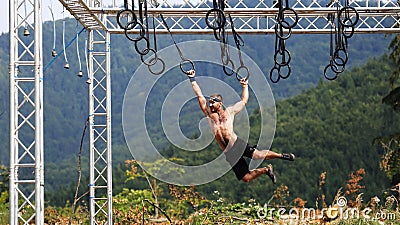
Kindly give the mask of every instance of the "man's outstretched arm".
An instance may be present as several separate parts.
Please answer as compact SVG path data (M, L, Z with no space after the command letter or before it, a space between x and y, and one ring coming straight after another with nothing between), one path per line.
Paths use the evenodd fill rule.
M236 114L238 113L244 108L248 101L249 96L248 85L248 81L244 79L243 79L239 81L241 82L243 88L242 93L241 101L238 102L232 106L232 110L234 114Z
M192 88L194 92L198 98L199 105L204 114L207 116L209 115L208 110L207 101L202 92L200 87L196 81L195 76L195 72L194 70L190 70L189 72L188 70L188 76L191 82Z

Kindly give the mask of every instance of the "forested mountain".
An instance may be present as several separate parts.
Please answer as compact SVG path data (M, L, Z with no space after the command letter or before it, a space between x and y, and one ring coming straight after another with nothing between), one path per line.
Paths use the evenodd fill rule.
M277 100L277 129L273 148L279 151L294 151L299 157L296 163L288 164L273 162L279 177L279 182L288 185L293 196L298 196L312 202L316 195L315 186L320 173L326 171L328 176L326 190L331 196L344 183L349 173L359 168L365 168L367 172L365 179L370 194L376 194L387 186L387 181L378 168L379 150L370 144L374 138L393 126L395 117L385 110L385 106L381 105L381 99L387 92L386 80L391 68L386 57L378 58L386 51L390 39L384 35L357 34L349 42L349 60L346 73L336 81L327 81L323 79L323 69L329 60L329 35L293 35L287 42L286 47L292 54L292 73L290 77L275 84L269 83ZM46 67L44 87L46 198L51 204L64 204L66 199L72 199L76 176L76 156L79 150L79 143L87 116L87 90L86 79L77 77L79 67L74 42L67 50L67 59L71 66L69 70L64 69L64 56L61 55L50 65L53 35L51 23L47 22L44 27L44 63ZM132 44L122 35L113 35L111 43L111 62L113 117L113 138L114 190L117 194L125 184L123 161L131 157L124 140L121 124L121 114L122 102L126 87L140 60ZM231 172L213 183L198 187L208 193L218 188L223 195L235 200L242 200L251 197L257 198L261 201L269 198L274 187L262 179L250 185L238 183ZM2 34L0 38L0 86L0 126L6 128L0 134L1 145L0 163L7 165L9 156L8 131L9 122L8 105L8 34ZM274 36L270 35L244 36L245 46L242 50L256 62L267 77L273 65ZM183 76L166 77L159 89L164 92L187 77ZM66 41L71 40L80 28L74 20L67 20ZM229 83L233 86L238 85L236 80L225 76L219 71L210 70L203 74L210 74ZM214 40L212 36L181 36L175 35L176 42L198 39ZM173 44L169 35L158 35L159 49ZM57 51L62 50L61 21L57 21ZM80 55L84 56L84 42L87 35L84 31L79 37ZM177 154L163 139L159 138L168 155ZM257 111L253 114L252 125L257 129ZM190 130L192 122L185 122L183 129ZM197 108L193 110L193 117L201 116ZM83 155L88 156L86 145ZM83 170L87 170L87 164L83 163ZM160 131L155 137L163 137ZM85 64L81 65L85 74ZM193 159L185 158L189 163ZM372 57L377 57L365 64ZM218 49L215 54L220 54Z

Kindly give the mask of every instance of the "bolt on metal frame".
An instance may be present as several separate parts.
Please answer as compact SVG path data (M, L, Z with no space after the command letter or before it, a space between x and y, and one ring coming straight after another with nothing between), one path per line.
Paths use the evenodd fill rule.
M43 133L43 88L42 35L42 28L40 0L9 0L10 13L9 15L10 47L9 82L10 88L10 178L9 185L10 225L25 224L43 224L44 212L44 194Z
M36 224L44 224L44 191L43 130L43 90L42 45L41 0L9 0L10 4L10 130L10 224L31 224L34 219ZM116 24L116 15L123 5L123 0L58 0L89 32L89 59L89 74L90 160L90 224L112 224L111 112L110 47L110 34L121 34L125 32ZM180 5L174 4L172 0L148 0L149 17L155 17L157 33L168 33L159 17L161 12L168 21L172 33L189 34L211 34L214 32L205 25L204 18L207 12L212 6L212 2L204 0L182 0ZM226 8L225 12L230 14L234 18L237 32L249 34L274 34L275 16L279 13L274 0L261 0L251 1L237 0ZM363 1L349 1L350 5L359 11L360 19L355 28L355 33L400 33L399 22L400 9L396 0L365 0ZM290 5L299 15L298 25L293 29L293 33L315 34L331 32L327 18L328 14L337 12L329 0L311 0L306 2L295 0ZM34 38L22 36L21 31L24 27L34 33ZM289 20L294 20L294 15L287 14ZM139 30L132 30L134 34Z

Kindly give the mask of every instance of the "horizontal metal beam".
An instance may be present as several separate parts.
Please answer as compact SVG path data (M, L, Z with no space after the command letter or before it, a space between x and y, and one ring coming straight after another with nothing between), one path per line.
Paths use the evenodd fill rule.
M392 28L368 29L369 28L361 29L354 30L354 34L380 33L385 34L396 33L400 33L400 28ZM199 30L182 29L176 30L170 33L185 35L193 34L194 35L213 35L213 30L209 29ZM330 34L331 29L316 29L312 30L298 29L293 29L291 34ZM275 30L271 29L267 30L266 28L265 30L259 29L253 30L235 30L241 34L253 35L270 34L275 34ZM116 30L109 30L111 34L124 34L124 31L120 29ZM166 29L158 29L156 33L159 34L169 34ZM128 33L133 34L139 34L139 30L133 30ZM227 33L231 34L231 31L227 31Z
M156 15L162 14L166 16L176 17L177 16L186 16L190 15L192 17L205 17L206 13L211 9L209 8L148 8L148 15ZM255 17L276 16L279 10L278 8L228 8L224 10L224 13L229 14L234 17ZM380 15L398 15L400 12L400 7L355 7L358 13L365 15L371 16ZM321 16L326 15L329 13L334 13L338 10L333 7L324 7L322 8L293 8L299 16L304 17L317 16ZM95 8L90 8L90 11L95 14L106 14L109 16L116 16L117 14L123 8ZM286 15L293 15L289 10ZM134 12L138 14L138 9L135 9Z
M176 6L168 3L168 0L159 1L162 7L154 7L154 2L148 1L148 10L147 12L149 20L154 18L156 26L155 32L159 34L164 34L169 33L158 15L162 14L168 23L170 28L171 33L180 34L214 34L213 30L207 27L205 20L206 15L211 6L210 2L206 1L198 1L197 5L188 4L192 1L184 1L184 5ZM70 13L87 29L101 29L113 34L124 34L125 30L121 29L116 22L118 12L122 9L123 1L112 1L112 4L107 5L104 1L84 0L59 0ZM354 7L359 15L359 22L354 28L354 33L398 33L400 29L398 28L400 23L399 19L400 11L397 2L376 0L377 1L366 1L362 2L351 2L350 6ZM238 33L245 34L273 34L276 16L279 10L274 2L264 2L264 0L259 0L256 7L246 7L245 2L241 1L234 6L227 7L223 12L230 15L234 18L235 28ZM293 34L325 34L331 32L328 16L337 13L337 5L341 5L340 1L335 1L334 4L330 1L322 2L324 1L309 1L305 4L299 0L291 2L291 4L298 17L299 24L291 30ZM284 17L290 21L295 21L295 15L288 10ZM140 33L140 29L133 29L126 32L130 34ZM138 16L139 10L137 4L133 10Z

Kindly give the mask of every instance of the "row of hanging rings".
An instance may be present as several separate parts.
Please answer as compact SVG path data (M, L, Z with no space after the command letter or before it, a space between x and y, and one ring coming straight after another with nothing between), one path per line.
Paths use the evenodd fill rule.
M206 14L205 20L208 27L213 30L215 39L220 41L221 53L221 59L223 66L223 71L227 76L231 76L235 74L237 80L248 80L250 75L248 67L244 65L240 48L244 45L244 41L240 35L236 32L234 22L230 14L228 14L230 24L233 38L238 51L238 55L240 63L239 67L235 70L235 65L230 57L229 46L229 42L228 35L225 29L227 22L227 17L225 14L224 10L226 6L224 0L213 0L213 8L209 10Z
M336 6L336 10L337 18L335 18L335 14L332 13L328 15L328 20L331 25L330 40L330 59L329 64L325 66L324 71L324 77L329 80L334 80L345 70L345 66L348 61L348 39L352 37L354 33L355 26L359 19L359 15L356 9L350 6L349 5L349 1L345 0L345 4L341 9L339 1L332 2L326 6Z
M289 7L289 3L288 0L285 0L285 7L281 0L278 0L276 7L280 8L279 9L278 14L276 18L276 23L274 27L275 31L275 44L274 61L274 65L270 72L270 79L273 83L277 83L281 78L285 79L289 77L291 73L291 69L289 64L291 60L290 52L286 49L285 42L292 34L292 29L297 25L298 21L298 14L294 9ZM292 17L285 17L285 13L287 15L292 15ZM289 19L294 17L294 19Z
M124 0L124 9L120 10L117 14L117 22L120 28L122 28L128 40L134 42L135 50L140 56L141 60L148 68L151 73L155 75L159 75L164 72L165 68L165 63L162 59L158 57L157 52L157 48L155 27L154 16L153 19L153 43L154 47L152 48L150 44L149 20L147 10L147 0L139 0L139 7L138 11L139 17L135 14L134 10L135 4L134 0L132 0L132 9L129 9L129 6L127 0ZM133 34L132 30L139 30L139 34ZM146 59L145 60L145 56L149 54L153 54ZM160 67L155 70L154 67ZM154 7L158 7L157 3Z

